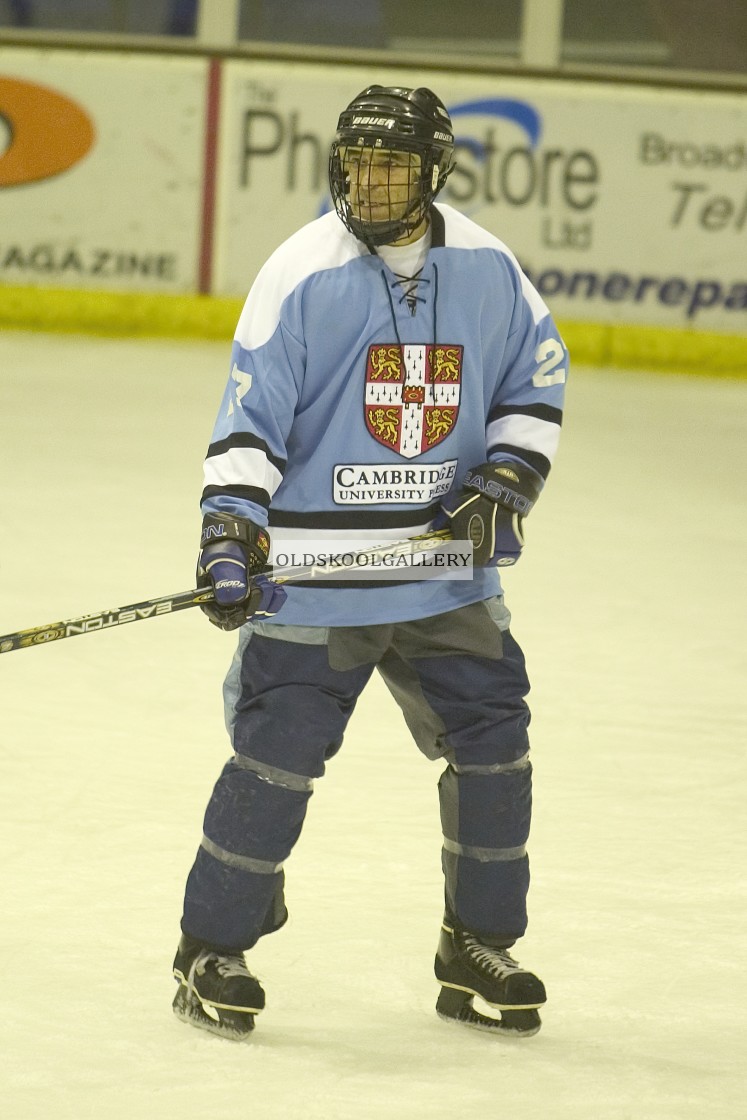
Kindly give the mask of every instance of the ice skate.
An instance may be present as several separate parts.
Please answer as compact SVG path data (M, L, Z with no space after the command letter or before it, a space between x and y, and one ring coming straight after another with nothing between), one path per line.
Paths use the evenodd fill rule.
M545 986L534 974L523 969L504 948L496 948L484 943L476 936L457 926L443 924L435 963L435 974L442 986L436 1007L439 1017L447 1021L458 1022L481 1030L519 1037L531 1036L539 1031L541 1022L537 1008L546 1001ZM475 995L500 1012L499 1019L483 1014L472 1006Z
M173 966L174 975L179 985L173 1004L174 1013L183 1021L226 1038L239 1041L247 1039L254 1028L254 1017L265 1006L265 994L258 980L247 969L242 952L212 949L184 934L179 944Z

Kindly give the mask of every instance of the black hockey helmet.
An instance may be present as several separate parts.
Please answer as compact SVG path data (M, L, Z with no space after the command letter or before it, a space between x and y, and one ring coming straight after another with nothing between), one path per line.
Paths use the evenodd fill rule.
M366 87L341 113L330 153L329 168L330 189L336 212L346 227L365 243L373 246L387 244L412 232L419 226L454 166L454 139L450 117L443 103L430 89L375 86ZM359 160L368 149L369 160L373 152L390 151L412 153L419 157L419 168L413 159L413 178L409 193L410 200L404 213L392 213L380 220L368 220L351 210L351 172L349 159L351 148L360 153Z

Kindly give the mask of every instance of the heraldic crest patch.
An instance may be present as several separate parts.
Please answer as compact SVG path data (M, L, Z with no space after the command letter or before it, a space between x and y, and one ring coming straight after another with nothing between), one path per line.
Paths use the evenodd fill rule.
M368 351L364 407L367 430L378 442L406 458L413 458L442 442L453 430L458 416L461 385L463 346L445 345L384 343L371 346Z

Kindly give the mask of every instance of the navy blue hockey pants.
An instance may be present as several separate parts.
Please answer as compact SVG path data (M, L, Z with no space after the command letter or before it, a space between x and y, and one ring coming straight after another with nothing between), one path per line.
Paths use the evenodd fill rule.
M531 770L527 729L530 717L525 698L529 688L522 651L507 628L508 613L499 598L417 622L354 628L295 627L264 623L242 627L238 649L224 687L227 721L235 753L221 773L206 810L203 839L187 882L182 929L193 937L219 947L245 949L286 921L283 866L300 834L315 778L323 776L326 762L337 752L359 695L377 667L401 709L414 739L425 756L447 762L439 781L446 915L476 933L511 941L525 933L529 871L526 850L531 811Z

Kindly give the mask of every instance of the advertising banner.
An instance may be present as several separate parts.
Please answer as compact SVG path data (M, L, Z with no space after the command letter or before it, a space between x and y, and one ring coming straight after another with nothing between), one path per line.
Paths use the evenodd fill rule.
M207 62L203 60L118 53L0 48L0 285L90 289L191 292L198 287Z
M727 332L743 332L747 305L747 101L738 95L681 91L596 83L571 83L499 77L462 77L413 71L229 61L223 68L217 215L213 284L216 294L244 296L265 258L284 238L328 209L327 154L340 109L367 84L430 85L451 112L457 140L457 167L439 198L467 214L508 244L558 317L576 321L623 322Z

